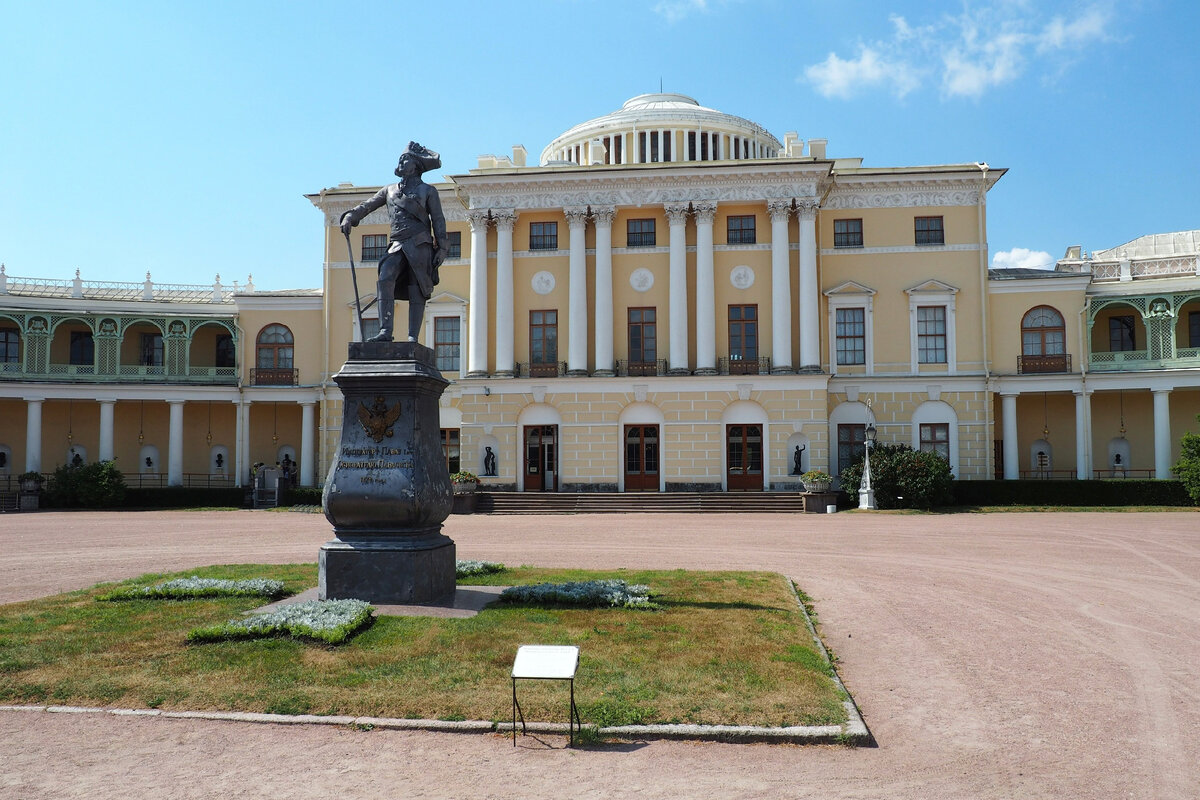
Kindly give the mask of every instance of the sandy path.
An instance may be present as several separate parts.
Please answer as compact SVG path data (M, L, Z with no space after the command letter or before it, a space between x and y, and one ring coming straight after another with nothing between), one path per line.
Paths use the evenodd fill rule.
M794 577L816 602L826 640L841 658L840 671L880 744L877 749L653 742L565 752L560 737L522 740L518 749L501 737L6 712L0 715L0 797L322 797L621 797L1026 798L1195 798L1200 793L1200 517L1195 514L1082 514L939 515L689 515L453 517L447 525L462 557L551 566L774 569ZM138 574L211 563L312 561L329 531L321 516L256 512L116 514L58 513L0 516L0 603Z

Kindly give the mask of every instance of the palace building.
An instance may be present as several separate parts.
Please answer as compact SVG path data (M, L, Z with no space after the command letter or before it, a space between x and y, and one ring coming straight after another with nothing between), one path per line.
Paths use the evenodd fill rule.
M574 126L546 146L535 165L520 145L438 185L451 248L426 314L422 338L451 384L442 398L441 423L447 469L478 472L486 489L525 491L796 491L801 470L837 471L862 451L868 421L884 440L942 453L960 479L1018 478L1169 477L1180 437L1200 412L1200 231L1152 235L1090 255L1073 246L1052 270L988 270L987 193L1006 172L981 163L879 168L828 154L828 142L787 133L780 140L760 126L674 93L636 96L610 114ZM372 307L358 331L351 255L363 304L374 298L376 262L386 253L389 227L384 208L365 218L346 241L338 227L341 215L378 189L344 184L306 196L321 213L325 243L320 288L273 292L246 286L169 286L0 276L0 476L80 460L116 458L126 473L166 484L246 484L253 464L293 461L301 485L321 484L340 435L341 398L331 379L346 358L346 343L378 328Z

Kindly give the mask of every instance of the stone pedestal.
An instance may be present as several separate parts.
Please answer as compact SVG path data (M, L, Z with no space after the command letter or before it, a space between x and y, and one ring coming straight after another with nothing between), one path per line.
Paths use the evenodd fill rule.
M455 587L455 544L440 531L452 505L451 486L441 446L438 401L448 382L435 367L433 350L415 343L350 343L348 360L334 378L344 397L341 439L325 483L322 507L336 538L322 546L319 555L319 598L324 599L359 599L379 604L417 604L452 598Z

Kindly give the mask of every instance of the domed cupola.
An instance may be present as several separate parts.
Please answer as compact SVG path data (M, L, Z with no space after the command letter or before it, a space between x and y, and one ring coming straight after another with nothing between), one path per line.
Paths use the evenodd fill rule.
M681 94L657 93L640 95L627 101L619 110L574 126L551 142L541 153L542 166L561 164L591 165L710 161L778 157L783 149L779 141L762 127L746 119L701 106L695 99Z

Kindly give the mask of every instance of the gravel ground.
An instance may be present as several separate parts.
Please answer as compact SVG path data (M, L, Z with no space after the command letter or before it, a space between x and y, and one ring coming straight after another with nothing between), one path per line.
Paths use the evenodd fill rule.
M564 736L508 737L23 712L0 712L0 797L345 798L369 797L908 798L1197 798L1200 787L1200 515L1183 513L1066 513L963 515L620 515L453 517L446 524L461 557L550 566L777 570L794 578L815 600L825 639L840 658L839 669L880 746L860 749L651 741L566 751ZM44 513L0 516L0 602L12 602L140 574L215 563L314 561L329 528L320 515L257 512ZM586 674L576 688L586 697Z

